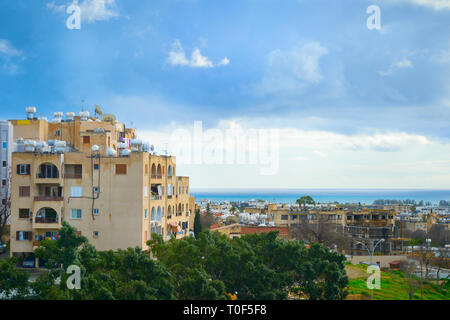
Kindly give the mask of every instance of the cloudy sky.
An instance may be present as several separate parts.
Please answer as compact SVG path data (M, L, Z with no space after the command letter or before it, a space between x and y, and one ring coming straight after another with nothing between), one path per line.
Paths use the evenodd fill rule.
M190 175L192 188L220 187L274 188L450 188L450 0L245 0L221 1L199 0L78 0L81 11L81 29L68 29L66 23L71 14L66 12L72 0L5 0L0 2L0 119L23 118L25 106L36 106L39 114L51 118L54 111L80 111L82 103L90 111L95 103L127 125L137 128L141 137L155 145L158 150L166 149L178 157L178 174ZM366 11L370 5L380 6L381 29L369 29L366 22L370 15ZM251 141L234 153L247 156L243 161L233 160L233 143L226 142L231 133L238 133L236 141ZM200 123L203 134L199 136L197 131Z

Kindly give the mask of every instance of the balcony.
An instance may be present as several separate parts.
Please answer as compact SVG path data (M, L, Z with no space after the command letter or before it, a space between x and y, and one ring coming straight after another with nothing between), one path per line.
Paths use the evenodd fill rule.
M153 195L152 193L151 198L151 200L161 200L162 198L162 196L158 195Z
M50 228L53 229L57 229L61 228L62 224L61 221L61 217L53 208L47 207L43 207L37 211L36 218L35 216L32 223L32 227L35 229L46 229Z
M162 179L162 175L154 174L152 174L151 177L153 179Z
M45 223L47 224L58 223L59 221L58 217L36 217L35 219L35 223Z

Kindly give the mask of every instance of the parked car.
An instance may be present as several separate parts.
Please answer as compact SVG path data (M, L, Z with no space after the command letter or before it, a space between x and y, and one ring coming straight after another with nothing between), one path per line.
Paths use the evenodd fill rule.
M7 248L7 245L5 244L0 242L0 254L5 253Z
M22 265L23 268L35 268L35 258L32 256L27 257L23 262Z

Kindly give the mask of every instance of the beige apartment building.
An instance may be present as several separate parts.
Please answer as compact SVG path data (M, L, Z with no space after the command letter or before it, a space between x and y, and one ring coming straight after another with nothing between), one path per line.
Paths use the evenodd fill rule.
M166 155L157 155L151 146L137 139L134 130L115 120L114 116L91 117L88 112L80 112L79 116L67 112L65 120L61 113L55 113L55 119L51 122L34 117L36 109L27 107L28 119L10 121L14 128L15 149L12 154L11 211L11 255L27 254L33 252L43 239L55 239L63 221L77 228L99 251L140 246L144 250L148 250L147 242L153 233L161 234L164 239L181 238L189 234L190 220L195 202L190 195L189 178L176 176L176 157Z

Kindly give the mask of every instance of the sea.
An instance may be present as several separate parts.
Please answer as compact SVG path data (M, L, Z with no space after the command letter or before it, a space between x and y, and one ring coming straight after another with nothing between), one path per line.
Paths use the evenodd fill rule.
M331 203L335 202L344 203L351 203L372 204L376 199L393 200L415 200L418 204L421 200L425 203L430 202L434 205L438 205L440 200L450 201L450 189L446 190L430 189L196 189L192 188L191 193L196 199L196 201L206 200L217 201L247 201L252 199L261 200L277 203L293 203L302 196L307 195L311 196L317 203Z

